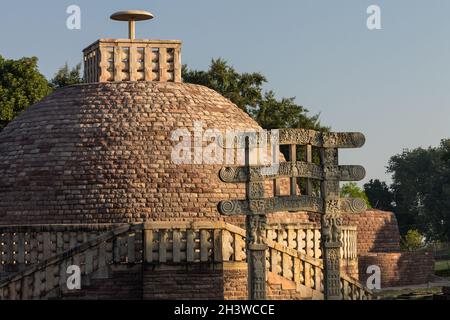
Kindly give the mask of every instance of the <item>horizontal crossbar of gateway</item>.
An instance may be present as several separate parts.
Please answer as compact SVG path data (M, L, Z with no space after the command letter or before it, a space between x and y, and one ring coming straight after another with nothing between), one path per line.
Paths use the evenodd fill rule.
M325 214L342 213L348 213L355 214L363 212L367 209L365 201L358 198L346 198L325 200L319 197L302 195L300 196L282 196L257 200L231 200L221 201L218 208L220 213L226 215L258 215L286 211L305 211Z
M358 181L364 179L366 172L363 166L355 165L329 165L321 166L311 163L298 161L296 162L281 162L272 166L230 167L223 167L219 173L220 178L223 182L232 183L242 183L250 181L254 182L275 179L285 177L295 177L308 178L320 180Z
M281 145L310 145L314 147L325 148L361 148L365 143L365 138L364 134L357 132L322 132L313 130L299 129L278 129L270 131L239 131L227 133L225 137L226 141L222 139L217 140L218 145L222 148L245 148L247 138L250 147L255 147L263 144L266 145L276 144Z

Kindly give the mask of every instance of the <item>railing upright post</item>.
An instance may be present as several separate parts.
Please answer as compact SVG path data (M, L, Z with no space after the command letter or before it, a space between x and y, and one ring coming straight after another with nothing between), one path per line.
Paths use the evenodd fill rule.
M143 248L144 246L143 255L143 262L146 263L152 263L153 261L153 231L148 224L144 223L143 228Z

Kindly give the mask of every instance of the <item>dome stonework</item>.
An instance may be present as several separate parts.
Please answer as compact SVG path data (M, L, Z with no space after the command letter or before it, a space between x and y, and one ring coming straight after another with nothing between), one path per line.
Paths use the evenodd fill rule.
M256 122L231 102L214 91L205 87L190 84L153 82L115 82L71 86L59 90L27 110L12 122L0 135L0 224L97 223L116 223L139 222L151 219L166 220L179 220L201 218L220 219L216 204L222 200L246 197L243 185L221 183L217 174L223 165L193 164L176 164L170 159L175 142L171 140L171 134L176 129L184 128L193 131L194 121L201 121L204 128L243 130L261 130Z

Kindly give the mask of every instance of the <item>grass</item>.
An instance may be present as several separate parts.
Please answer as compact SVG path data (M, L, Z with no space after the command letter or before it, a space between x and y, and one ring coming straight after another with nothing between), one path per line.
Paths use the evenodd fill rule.
M433 294L440 294L443 290L439 287L434 287L432 288L416 288L418 289L413 288L398 290L388 290L379 292L374 295L379 299L384 300L433 300Z
M433 294L440 294L442 290L440 287L434 287L430 288L413 288L394 290L388 290L379 292L375 294L379 299L386 300L430 300L433 298ZM435 274L440 277L446 278L450 278L450 260L437 260L435 263Z
M450 277L450 260L437 260L435 264L435 273L437 276L444 277Z

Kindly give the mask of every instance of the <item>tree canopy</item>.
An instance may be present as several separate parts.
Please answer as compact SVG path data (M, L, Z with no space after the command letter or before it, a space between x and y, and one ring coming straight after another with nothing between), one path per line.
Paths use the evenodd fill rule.
M81 75L81 63L75 66L74 68L70 69L67 63L65 65L58 70L54 77L50 82L51 86L54 88L60 88L71 85L78 84L83 82L83 78Z
M358 186L356 182L350 182L345 184L341 187L340 193L341 197L352 198L359 198L363 199L366 203L368 208L371 208L371 205L366 194L363 189Z
M388 166L388 172L393 173L393 182L391 188L394 194L395 210L401 231L404 235L409 229L416 229L430 240L435 240L450 241L450 139L446 139L441 142L439 147L425 149L421 148L405 151L403 153L395 155L390 159Z
M182 77L185 82L202 85L206 86L220 93L254 118L264 129L285 128L301 128L327 131L329 128L322 126L319 120L319 115L309 115L309 110L300 105L296 104L294 97L277 99L276 94L272 91L264 91L263 86L267 81L266 77L260 73L256 72L250 73L239 73L223 59L213 59L207 71L190 70L186 65L183 68Z
M36 57L26 58L22 58L18 60L8 60L0 56L0 131L21 112L31 105L39 101L44 97L49 94L52 90L46 79L39 71L37 66L38 60Z
M393 193L390 188L386 183L376 179L374 180L370 180L368 183L364 184L364 190L372 207L378 209L388 211L394 211L393 201L394 203L394 197Z

